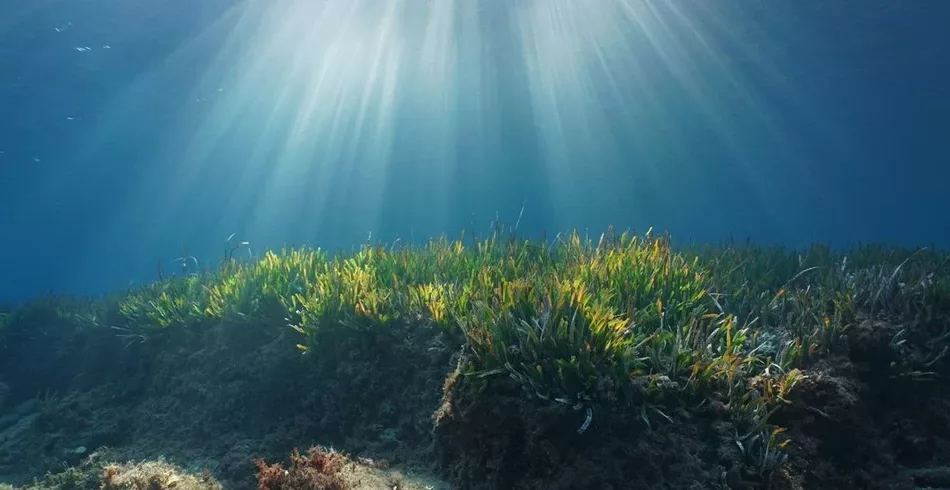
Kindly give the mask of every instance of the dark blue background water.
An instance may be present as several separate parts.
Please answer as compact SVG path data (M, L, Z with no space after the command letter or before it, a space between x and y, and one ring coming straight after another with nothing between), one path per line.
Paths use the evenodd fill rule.
M629 23L610 37L598 32L596 9L620 0L592 0L588 14L575 8L585 2L562 0L550 4L573 6L574 34L591 28L602 58L584 58L550 35L542 59L524 45L517 12L533 0L481 2L476 20L457 13L451 25L465 38L444 53L454 70L451 91L428 78L433 58L419 53L428 31L413 9L427 2L404 0L399 8L403 48L394 92L374 91L365 117L328 115L345 106L323 97L315 102L314 117L344 122L331 135L326 126L305 125L292 158L285 145L315 83L308 59L306 9L323 2L191 0L136 2L124 0L0 1L0 302L16 301L47 291L99 293L154 279L157 265L189 253L208 265L219 259L230 233L259 249L306 243L332 249L353 247L367 238L417 240L474 226L485 232L496 215L512 224L526 202L519 231L536 236L575 227L599 233L607 226L668 229L679 241L744 238L799 246L816 240L837 245L873 241L910 245L950 245L950 207L946 198L950 174L950 2L941 0L885 1L658 0L651 3L628 1L650 24ZM551 71L585 84L555 110L539 87ZM340 43L385 39L371 14L393 2L363 2L361 27ZM314 64L351 83L367 61L354 57L325 61L314 47ZM282 12L296 12L285 38L267 38L266 19L279 18ZM549 65L555 55L575 60L569 69ZM553 113L560 117L560 132L551 132ZM341 98L361 93L342 88Z

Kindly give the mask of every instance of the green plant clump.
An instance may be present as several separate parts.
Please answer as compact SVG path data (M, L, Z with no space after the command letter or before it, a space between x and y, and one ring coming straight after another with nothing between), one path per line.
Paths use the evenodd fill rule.
M809 365L844 348L847 332L863 317L894 316L914 327L894 338L894 348L904 353L908 362L896 366L921 379L934 372L950 346L950 333L938 329L950 318L950 266L946 255L931 251L896 251L869 246L840 254L820 245L804 251L789 251L779 247L731 246L673 248L668 236L608 232L595 240L573 233L540 243L498 232L484 240L438 238L418 247L368 245L349 255L331 256L318 249L294 249L265 253L260 259L239 261L230 257L216 270L163 280L126 293L104 317L119 319L114 327L130 338L146 340L163 332L217 322L263 325L269 328L291 328L299 334L298 350L309 353L326 331L357 332L388 328L395 322L412 322L463 335L472 360L468 378L480 384L502 375L517 381L529 398L581 408L594 403L610 403L635 380L651 387L675 385L690 397L719 400L733 408L737 443L753 464L764 472L782 462L783 429L769 424L769 415L787 400ZM657 405L650 410L670 419Z

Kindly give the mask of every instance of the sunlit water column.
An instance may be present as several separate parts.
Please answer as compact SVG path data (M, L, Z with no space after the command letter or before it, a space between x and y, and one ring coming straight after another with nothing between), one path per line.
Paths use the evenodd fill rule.
M759 168L743 141L743 130L774 125L757 97L730 68L722 47L729 34L711 10L686 11L684 5L699 9L698 2L623 0L520 0L509 2L446 0L265 1L248 6L233 29L220 65L208 68L209 77L224 77L232 81L202 120L186 156L195 175L212 161L222 140L243 149L240 163L228 163L241 175L230 208L247 210L248 228L263 236L286 236L285 227L310 228L326 223L362 230L379 229L381 216L458 226L458 208L479 207L473 198L482 197L513 221L518 209L504 198L514 193L545 197L529 205L550 210L559 217L554 227L603 226L598 220L652 224L666 206L691 214L702 210L673 202L677 188L696 189L718 169L703 166L705 154L730 150L753 184ZM486 191L457 203L460 185ZM520 114L530 114L528 127L505 124ZM535 179L518 175L532 164L540 169ZM639 216L609 214L620 209L638 209ZM744 196L757 200L754 185ZM500 148L514 148L518 155L505 154ZM691 144L704 138L706 147Z

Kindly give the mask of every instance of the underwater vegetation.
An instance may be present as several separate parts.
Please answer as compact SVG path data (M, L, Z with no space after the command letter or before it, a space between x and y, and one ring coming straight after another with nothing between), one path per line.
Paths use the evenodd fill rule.
M483 239L442 237L412 248L369 243L354 253L331 255L317 248L270 251L256 259L229 252L215 270L192 270L98 301L48 297L21 306L0 316L0 383L0 412L38 398L35 415L22 408L18 420L29 417L37 432L63 434L38 454L79 435L95 445L221 438L241 431L242 448L215 476L230 483L258 472L259 489L348 488L340 474L345 457L332 451L293 452L289 469L263 462L322 439L333 439L353 454L383 454L399 463L428 466L458 488L912 488L911 483L942 488L933 462L950 456L946 387L950 330L950 254L867 246L841 252L822 245L799 251L750 244L674 247L668 235L608 232L595 238L573 232L549 241L528 240L500 230ZM14 472L17 454L4 453L3 431L16 424L0 417L0 474ZM193 407L194 427L169 434L170 417L186 405ZM96 405L77 393L113 396L113 408ZM107 432L89 429L105 422Z

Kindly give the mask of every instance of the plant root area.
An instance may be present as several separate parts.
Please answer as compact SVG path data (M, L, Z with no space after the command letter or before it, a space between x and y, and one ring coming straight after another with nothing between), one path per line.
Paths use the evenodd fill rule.
M749 468L729 413L735 409L714 400L677 400L680 387L670 384L651 395L665 400L662 411L640 403L647 388L634 385L624 397L580 408L557 402L529 398L518 384L503 376L476 384L465 372L468 360L461 336L414 324L395 325L386 332L337 332L317 341L317 348L301 355L285 328L219 324L140 341L116 335L108 329L77 329L38 317L30 330L6 332L0 362L0 487L76 489L342 489L347 488L456 489L950 489L950 392L944 375L926 379L891 376L892 337L903 328L901 324L865 318L849 333L846 352L817 362L771 419L788 429L787 462L765 478Z

